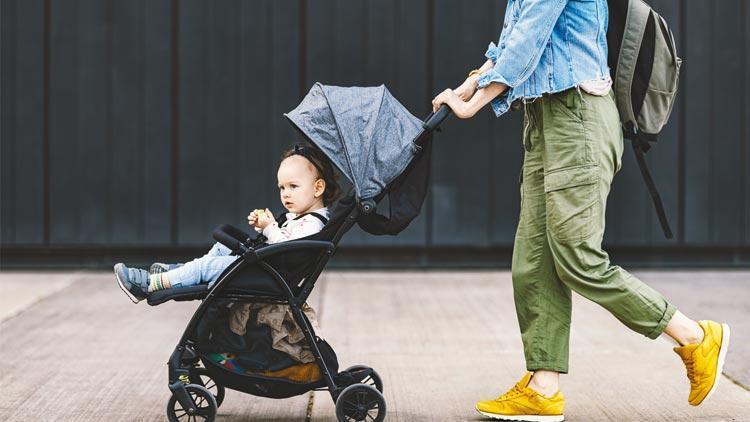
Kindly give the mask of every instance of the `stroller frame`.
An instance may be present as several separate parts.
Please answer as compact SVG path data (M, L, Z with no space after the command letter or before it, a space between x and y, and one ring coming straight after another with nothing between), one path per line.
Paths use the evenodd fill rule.
M302 306L310 295L319 276L335 250L341 238L356 222L359 212L357 206L351 206L343 222L336 231L332 241L308 240L296 240L265 246L256 250L244 242L248 240L241 231L230 226L224 225L214 231L214 238L241 256L223 272L211 288L203 293L177 299L182 300L200 299L205 293L203 300L186 327L181 338L170 357L168 362L169 380L168 387L183 409L191 409L194 405L186 389L186 383L191 381L191 372L196 366L199 360L192 337L201 319L212 302L212 298L218 297L224 288L242 268L248 265L257 265L268 273L275 280L285 297L281 299L277 297L235 293L221 297L256 302L289 304L293 318L302 330L317 364L321 370L326 387L335 403L346 385L338 385L318 346L316 335L309 320L302 310ZM294 294L282 275L264 260L277 255L299 250L322 250L313 270L304 280L298 294Z
M289 305L294 320L302 330L316 362L322 373L324 384L319 382L310 383L311 388L305 391L317 391L328 390L336 406L338 420L363 420L374 402L379 407L377 421L382 421L385 415L385 401L382 395L382 383L374 369L364 366L356 366L333 374L318 345L318 339L309 320L302 310L302 306L310 295L318 278L336 249L341 238L357 221L359 216L374 213L377 203L385 193L381 193L377 198L357 198L351 203L343 205L343 211L336 214L329 223L335 233L330 240L313 240L305 238L254 248L247 234L229 225L220 226L213 233L214 238L240 256L219 277L211 288L204 285L181 289L155 298L149 297L149 304L155 305L171 300L181 301L203 299L186 327L168 362L169 387L172 395L167 411L170 420L177 420L169 411L176 402L191 416L199 413L199 404L194 400L195 394L213 403L213 411L207 419L212 421L218 406L212 393L207 390L196 373L200 359L193 336L196 332L199 324L214 299L236 299L264 303L276 303ZM311 272L305 274L295 293L280 272L267 262L270 258L296 251L321 251ZM273 279L279 290L270 295L236 292L221 294L239 272L250 265L256 265ZM423 121L422 129L412 142L421 150L430 135L452 111L444 104ZM358 403L353 410L349 402L340 407L339 397L360 396L374 392L368 404ZM364 384L366 378L374 384Z

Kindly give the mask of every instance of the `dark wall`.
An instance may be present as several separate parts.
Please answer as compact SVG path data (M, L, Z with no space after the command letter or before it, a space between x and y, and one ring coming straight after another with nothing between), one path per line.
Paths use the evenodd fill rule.
M195 246L210 243L210 230L222 221L242 225L249 210L266 206L281 210L274 183L280 150L298 138L281 115L295 107L314 82L341 85L384 85L416 116L427 115L431 96L460 82L468 70L480 66L487 44L498 37L505 7L502 0L262 1L135 0L101 1L2 0L2 134L2 244L4 248L74 246L130 247ZM750 243L750 169L748 56L750 11L746 0L719 1L651 1L672 26L684 64L679 98L669 125L648 159L677 238L665 240L630 149L625 150L623 170L615 179L608 206L606 244L618 247L747 247ZM521 113L511 113L497 120L488 108L470 121L449 120L435 145L431 194L422 215L398 238L366 236L355 229L345 240L344 245L375 246L442 247L472 245L484 248L511 246L518 215L518 176L521 160Z

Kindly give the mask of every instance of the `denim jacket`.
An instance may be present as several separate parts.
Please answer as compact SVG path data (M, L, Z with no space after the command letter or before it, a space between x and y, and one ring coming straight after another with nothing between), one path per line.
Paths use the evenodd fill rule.
M478 80L478 87L483 88L493 82L502 82L510 88L490 103L497 117L507 111L516 99L526 100L538 97L545 93L560 92L572 87L577 87L584 81L609 78L607 41L608 9L607 0L508 0L503 27L497 45L490 43L485 55L494 62L494 67L482 74Z

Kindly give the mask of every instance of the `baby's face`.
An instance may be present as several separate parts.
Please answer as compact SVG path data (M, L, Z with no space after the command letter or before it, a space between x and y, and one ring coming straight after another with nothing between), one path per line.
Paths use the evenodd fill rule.
M287 210L296 214L300 214L312 211L323 206L322 197L325 187L325 182L321 179L317 178L317 173L315 168L312 163L305 158L299 155L292 155L281 162L277 175L281 201Z

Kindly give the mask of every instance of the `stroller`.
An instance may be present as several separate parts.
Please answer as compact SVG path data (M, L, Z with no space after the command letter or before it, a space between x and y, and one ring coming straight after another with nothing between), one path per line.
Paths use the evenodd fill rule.
M168 361L169 387L172 395L166 408L169 421L196 420L213 421L228 388L263 397L284 398L300 395L312 390L329 391L335 404L338 421L383 421L386 411L382 380L376 371L368 366L358 365L339 371L335 353L329 344L317 336L303 308L318 278L344 234L356 224L369 233L377 235L400 233L419 213L427 190L430 162L432 133L450 112L445 106L422 122L411 114L383 87L334 87L316 83L298 107L284 115L314 148L320 148L352 185L348 193L332 207L331 218L320 232L305 238L269 245L235 227L223 225L214 230L213 237L233 251L237 258L210 287L206 284L154 292L146 299L150 305L158 305L171 300L179 301L202 300ZM280 304L288 307L313 356L318 379L300 381L287 378L232 370L215 359L218 346L227 325L227 308L235 303L250 304ZM264 342L261 331L248 329L240 354ZM376 206L382 202L388 213L380 214Z

